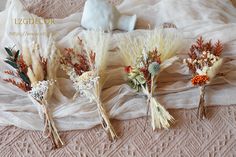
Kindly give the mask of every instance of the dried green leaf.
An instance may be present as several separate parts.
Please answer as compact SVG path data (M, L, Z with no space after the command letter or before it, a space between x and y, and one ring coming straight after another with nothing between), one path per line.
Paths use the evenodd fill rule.
M139 84L145 84L146 82L145 78L141 75L138 75L138 77L137 75L135 79L138 81Z
M9 56L13 57L13 53L12 52L9 48L5 47L5 49Z
M23 72L19 72L19 75L24 82L28 84L30 84L30 81L27 75L26 76Z
M16 62L19 56L20 51L18 50L15 54L14 61Z
M13 68L18 69L18 65L14 62L10 60L6 60L4 61L13 67Z
M140 84L137 84L136 80L134 81L135 80L130 80L128 83L129 86L138 92L142 89L141 88Z
M7 57L6 60L8 60L12 62L15 62L13 58L9 57Z

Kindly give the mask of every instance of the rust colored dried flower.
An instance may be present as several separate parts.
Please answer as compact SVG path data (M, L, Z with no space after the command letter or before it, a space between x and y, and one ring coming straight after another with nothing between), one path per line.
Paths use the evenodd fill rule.
M19 66L19 68L21 72L27 73L27 69L28 67L23 59L23 57L24 56L20 55L16 62Z
M21 82L16 82L15 80L11 79L3 79L3 80L12 84L16 86L26 92L32 89L30 88L32 87L30 87L25 83L23 81Z
M222 54L223 48L223 47L220 41L218 40L216 44L214 46L214 55L216 56L220 56Z
M3 72L9 75L14 76L15 76L14 72L10 70L6 70Z
M193 77L191 81L193 85L200 85L198 86L204 85L208 82L206 81L209 81L209 77L206 75L195 75L197 76Z
M81 75L82 75L82 73L90 70L89 61L87 57L83 54L78 52L75 52L74 49L70 48L66 48L64 52L64 56L61 58L60 63L63 65L65 65L75 70L76 74ZM95 62L95 55L92 51L90 54L90 56L91 62Z
M155 62L159 63L160 65L161 63L160 54L159 54L157 49L155 48L154 50L149 52L149 59L150 63Z
M95 63L96 54L92 51L90 53L90 59L92 64L94 65Z
M186 61L185 62L189 68L192 72L192 73L196 75L197 73L197 69L198 69L202 70L205 67L211 67L219 58L223 50L223 47L220 41L219 40L213 45L210 39L208 42L204 42L204 41L201 36L198 40L197 38L196 44L193 44L190 49L189 54L188 52L189 58L184 60Z
M216 56L220 56L223 50L223 46L221 42L219 40L213 45L210 39L208 42L204 42L203 38L202 37L202 36L197 39L196 44L193 44L190 49L189 56L193 60L198 58L198 56L204 52L208 52Z

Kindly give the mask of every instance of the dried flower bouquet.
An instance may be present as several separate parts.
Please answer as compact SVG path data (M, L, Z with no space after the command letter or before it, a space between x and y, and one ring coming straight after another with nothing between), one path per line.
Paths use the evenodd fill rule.
M215 44L212 44L211 40L205 43L201 36L198 40L197 38L196 44L192 45L188 54L190 58L184 59L184 63L187 65L193 76L191 80L191 81L194 86L198 86L200 90L200 100L199 102L197 116L201 119L206 118L206 109L205 104L206 106L205 97L205 89L206 85L210 84L218 72L223 62L223 59L219 57L222 53L223 49L222 43L218 40Z
M77 37L74 48L66 48L63 55L61 59L61 67L68 75L73 82L74 87L77 92L75 95L76 96L79 94L88 98L91 102L95 102L97 105L99 113L101 119L101 123L103 127L107 133L109 137L113 140L117 138L117 135L109 119L109 116L105 109L104 105L100 98L103 86L107 78L107 73L105 72L107 67L106 63L108 55L108 47L110 34L105 33L97 31L85 31L84 34L85 40L81 40L81 39Z
M45 125L44 132L44 138L51 138L53 145L57 148L62 147L63 143L59 135L51 114L49 110L50 106L48 103L48 101L52 94L55 80L55 73L57 70L57 64L58 60L56 48L52 45L48 48L49 53L47 58L41 57L39 50L39 45L33 42L32 50L32 54L28 47L23 47L22 53L20 53L20 50L16 51L14 49L6 48L5 49L8 55L5 61L10 66L15 70L6 70L5 73L8 78L4 79L6 81L16 86L21 89L25 92L27 92L29 96L33 103L38 105L39 110L43 112L44 124Z
M151 123L153 130L162 128L166 128L166 129L170 127L170 122L174 122L174 119L169 113L158 101L155 97L155 90L158 85L157 80L162 71L166 68L170 66L173 62L177 60L176 53L179 49L181 40L176 32L160 30L155 29L155 30L149 32L148 35L141 38L137 38L132 39L130 36L126 36L121 43L119 47L122 57L125 63L125 71L129 81L129 85L137 91L143 92L147 97L147 112L149 112L149 106L151 111Z

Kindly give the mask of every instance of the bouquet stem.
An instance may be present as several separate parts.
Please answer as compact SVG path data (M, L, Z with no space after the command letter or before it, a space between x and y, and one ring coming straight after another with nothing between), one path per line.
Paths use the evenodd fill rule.
M164 128L167 129L171 126L170 125L169 121L172 122L174 121L174 119L169 113L155 98L151 96L148 100L148 105L150 105L151 115L151 123L153 130Z
M200 86L200 99L198 107L197 114L198 118L202 120L204 118L206 118L206 108L205 103L206 105L205 100L205 86Z
M99 112L99 114L101 118L101 122L102 126L108 135L110 139L110 140L114 140L118 138L117 134L116 134L115 130L112 125L109 119L109 116L105 110L100 100L99 102L98 100L97 104Z
M147 96L148 97L147 101L148 109L150 106L151 114L151 123L153 130L164 128L167 129L171 126L170 125L169 121L172 122L174 121L174 119L164 107L153 97L154 86L153 84L154 80L154 76L152 76L151 81L151 88L149 93L148 85L146 88L142 86L143 91Z
M44 110L45 119L44 117L45 124L44 133L44 137L47 138L49 137L51 140L54 146L54 148L61 148L64 144L60 137L58 133L58 131L53 120L51 115L50 115L46 106L46 105L43 104Z

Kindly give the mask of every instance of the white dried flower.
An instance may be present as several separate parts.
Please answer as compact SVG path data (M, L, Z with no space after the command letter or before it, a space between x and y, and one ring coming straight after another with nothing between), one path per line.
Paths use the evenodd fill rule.
M49 87L49 86L53 84L53 81L52 81L46 80L48 81L40 81L36 83L38 84L34 84L32 88L28 93L35 99L38 101L41 101L46 98Z
M189 58L187 59L189 63L192 63L193 62L191 58Z
M73 73L75 72L71 72L71 73L73 76L73 78L71 78L74 83L74 86L76 90L82 94L82 95L86 93L86 91L90 90L90 89L94 88L95 85L99 78L99 76L93 71L89 71L85 72L81 75L79 76L75 74Z
M206 75L209 68L208 66L205 66L201 69L197 69L196 72L198 75Z
M144 67L144 66L143 62L140 62L138 66L140 68Z

